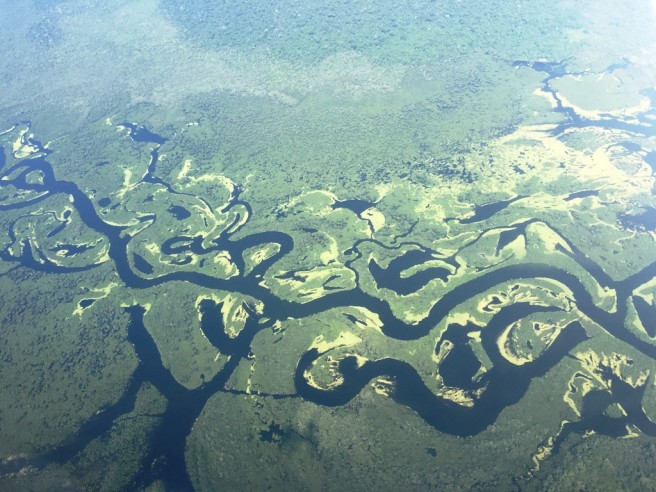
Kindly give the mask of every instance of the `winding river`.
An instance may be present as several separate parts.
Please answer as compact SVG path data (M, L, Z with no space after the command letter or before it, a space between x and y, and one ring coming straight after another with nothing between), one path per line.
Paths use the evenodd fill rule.
M40 148L41 157L26 159L5 170L4 151L0 151L1 186L13 185L16 189L33 192L34 197L19 203L0 205L0 211L33 206L49 196L60 194L68 196L84 224L108 240L110 258L122 282L131 289L145 289L173 281L184 281L206 288L241 293L263 301L263 314L250 313L245 327L234 339L227 336L221 323L220 306L209 299L200 303L201 329L209 341L229 359L220 372L195 390L181 386L163 365L159 351L143 324L145 308L137 305L127 308L130 318L128 333L140 363L117 403L88 419L73 436L35 459L35 466L70 461L92 441L110 430L116 419L133 409L138 391L146 381L155 386L169 401L139 471L130 488L144 487L159 478L174 490L192 490L192 485L184 464L185 442L194 423L210 397L223 390L240 361L249 356L251 342L259 331L270 328L274 320L307 317L336 307L359 306L379 315L384 335L399 340L414 340L424 337L456 307L476 295L510 280L551 278L570 288L579 310L613 336L656 360L656 347L624 328L629 298L638 287L656 276L656 262L623 281L614 281L572 245L570 257L587 270L600 285L617 291L617 309L611 313L599 307L578 277L562 269L539 263L500 266L456 287L437 300L427 316L414 326L398 320L387 303L358 288L330 292L305 304L279 298L261 283L262 276L274 263L294 249L293 237L278 231L260 232L234 240L228 231L205 247L201 237L174 236L161 245L164 254L228 252L241 273L245 271L243 256L246 249L275 243L279 250L247 273L223 280L200 272L177 272L154 276L145 266L147 277L131 267L128 249L130 239L125 227L108 224L99 216L91 199L72 182L57 178L48 160L48 149ZM464 407L431 392L411 364L388 357L359 364L354 357L345 357L338 365L344 382L331 389L320 389L309 384L303 374L321 354L315 349L308 350L298 361L294 378L297 395L267 395L276 398L301 398L326 406L346 405L373 379L384 375L396 380L391 398L410 408L437 430L459 436L473 436L493 424L503 409L523 398L532 379L542 376L588 336L579 322L571 322L537 360L518 367L505 359L499 351L497 340L507 325L531 315L558 309L518 302L496 313L482 332L481 343L494 366L476 383L486 388L473 406ZM589 430L616 436L629 424L655 437L656 427L640 407L641 392L615 377L612 392L593 392L587 397L580 421L564 426L564 434ZM402 254L383 269L372 259L367 266L378 287L390 289L403 296L417 291L434 278L449 279L449 268L431 267L403 279L400 272L431 260L431 252L423 247ZM43 257L35 258L28 244L19 259L3 251L2 258L39 271L58 273L91 269L94 265L72 269L56 265ZM175 194L170 185L154 176L159 147L167 140L141 127L125 125L133 139L156 144L144 181L159 183ZM560 105L556 110L565 114L568 120L555 130L594 125L636 132L635 126L615 121L589 122ZM564 73L561 64L515 62L547 73L543 88L550 91L549 80ZM469 222L485 219L520 198L480 207ZM458 369L473 374L472 355L461 350L462 367L444 368L457 381ZM619 401L628 414L615 420L602 414L610 401ZM236 191L226 209L240 204L250 213L250 207ZM641 300L635 306L641 318L649 316L653 308ZM372 204L346 201L336 206L364 209ZM458 342L454 326L450 326L444 336ZM456 327L460 334L480 328L468 325ZM521 227L503 239L508 242L522 232ZM360 259L359 242L350 250ZM28 179L33 172L40 172L41 180ZM455 256L443 260L455 267ZM385 248L381 242L366 240Z

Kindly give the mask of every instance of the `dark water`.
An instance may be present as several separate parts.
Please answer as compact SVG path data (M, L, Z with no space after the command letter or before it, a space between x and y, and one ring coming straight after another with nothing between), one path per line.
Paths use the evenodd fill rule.
M646 207L642 213L636 214L625 214L621 215L619 220L621 225L626 228L629 229L644 231L656 231L656 208L650 207Z
M644 159L647 164L651 166L654 171L656 172L656 152L652 151L652 152L647 153Z
M634 296L633 299L635 309L648 335L653 338L656 337L656 307L652 303L648 303L646 300L639 296Z
M145 127L134 124L124 122L119 125L126 127L128 129L130 137L136 142L141 142L154 143L160 145L166 143L166 138L163 137L152 132Z
M363 212L371 207L375 206L375 202L371 202L363 200L357 199L349 199L351 200L337 201L332 205L333 210L334 209L344 208L350 210L359 216Z
M82 299L81 301L80 299L79 306L83 309L84 309L92 305L97 299Z
M183 220L189 218L193 214L183 207L179 206L173 206L168 209L168 211L178 220Z
M510 230L502 231L499 235L499 240L497 244L496 253L498 255L504 247L510 244L516 239L521 236L524 232L523 228L514 228Z
M154 267L146 260L140 255L134 252L133 254L134 265L136 269L145 274L152 274L154 271Z
M2 182L26 190L46 192L44 196L19 204L0 206L5 209L19 208L56 194L70 195L83 223L108 239L110 257L123 283L132 289L144 289L171 281L185 281L207 288L238 292L263 300L264 314L250 313L246 326L235 339L228 337L220 320L221 305L208 300L201 303L201 329L211 344L230 358L222 370L199 388L189 390L180 385L163 365L158 349L143 324L144 307L127 307L130 318L128 336L139 358L138 367L119 401L84 423L76 434L37 460L42 466L53 461L61 463L69 461L94 439L110 431L115 419L131 410L140 387L146 382L153 384L168 400L167 409L153 435L141 470L130 487L139 489L160 478L174 490L191 490L191 484L184 462L185 441L194 422L211 396L222 390L241 359L248 358L253 337L261 330L270 328L270 324L258 322L263 318L279 319L304 317L341 306L362 306L380 315L384 334L395 339L410 340L423 337L454 308L472 297L506 281L539 277L556 279L572 291L579 309L611 334L652 358L656 358L656 348L625 329L626 301L635 288L656 275L656 263L620 283L614 282L593 266L587 270L601 283L617 290L618 312L610 313L598 308L578 277L561 269L541 264L525 264L500 267L454 288L437 300L427 317L416 325L405 324L394 317L387 303L360 290L336 291L304 304L279 299L260 285L261 275L275 262L294 248L293 239L285 233L268 231L233 239L230 234L224 234L205 248L200 237L177 236L165 241L161 250L166 254L192 252L197 255L226 250L238 265L240 271L244 271L243 252L250 247L272 243L279 244L279 252L255 267L250 274L224 280L198 272L179 272L153 276L154 268L138 255L132 254L135 267L141 274L132 270L124 228L103 223L90 199L73 183L56 178L46 157L24 160L4 172L13 179ZM302 355L297 366L294 380L299 397L326 406L344 405L357 395L369 381L384 374L396 381L391 396L395 401L412 409L428 423L440 431L459 436L470 436L481 432L494 422L503 409L519 401L526 392L532 379L543 375L587 337L579 322L571 323L537 360L520 367L511 364L499 352L495 341L509 324L534 313L555 310L519 302L496 314L482 332L482 345L494 366L478 380L473 379L480 365L465 340L466 333L481 327L450 325L444 336L455 345L441 368L448 383L463 389L486 388L473 407L463 407L434 394L427 388L414 368L405 362L388 358L357 365L355 358L346 356L339 364L345 383L329 390L319 390L309 385L302 375L320 355L315 348ZM620 426L630 423L649 435L656 435L654 425L640 408L641 393L615 379L612 393L591 393L586 400L581 421L571 425L565 432L580 432L592 429L607 435L621 435ZM436 258L433 252L416 248L391 261L387 268L381 268L375 261L369 262L369 269L379 288L391 289L401 296L416 292L434 278L448 279L450 271L444 268L429 267L406 278L400 276L403 271ZM28 246L19 262L25 266L47 272L72 271L42 259L37 262ZM521 197L479 207L467 223L481 221L502 210ZM621 419L612 419L600 413L612 400L631 410ZM160 144L164 138L134 126L130 127L132 138ZM524 232L521 227L501 235L501 248ZM358 213L372 205L367 202L355 201L344 206ZM43 174L43 183L29 183L25 177L36 169ZM266 440L275 440L280 429L271 428L260 436ZM591 261L575 250L573 258L586 267ZM236 194L228 208L238 204L251 208ZM642 317L649 310L638 301L636 307ZM457 267L455 256L443 260ZM94 302L89 299L81 301L81 308ZM5 261L17 261L3 253ZM359 254L356 243L351 252Z
M555 136L562 135L564 131L574 128L580 129L585 128L598 128L612 130L620 130L630 135L647 136L656 136L656 130L648 116L653 115L653 109L656 105L656 90L641 91L651 98L652 108L648 113L637 116L637 123L624 121L606 114L604 119L596 120L590 120L578 114L574 109L564 106L557 91L550 86L552 81L565 75L582 75L568 71L566 61L556 62L536 62L521 60L516 60L512 65L516 67L529 67L538 72L543 72L548 76L543 79L542 91L551 94L557 106L552 110L564 117L564 121L555 127L550 133ZM611 72L624 66L615 64L607 67L606 71Z
M436 348L436 353L438 353L446 341L450 342L454 345L446 357L439 365L439 372L443 379L445 385L471 391L484 386L485 382L482 380L475 381L474 378L481 366L480 362L476 356L469 342L468 329L456 324L451 324L442 335L439 344Z
M474 215L468 218L459 220L460 224L470 224L483 221L489 219L490 217L506 208L513 203L523 198L523 196L520 196L507 200L487 204L475 207Z
M571 193L566 199L565 197L565 201L570 201L576 199L589 197L594 196L598 196L600 191L596 190L584 190L579 192Z
M370 260L368 267L375 281L378 288L385 288L393 290L400 295L406 295L415 292L436 278L446 281L451 273L449 269L442 267L432 267L426 268L408 277L401 277L401 272L415 266L420 265L435 258L433 257L432 252L424 250L411 250L392 260L386 269L381 268L374 259Z

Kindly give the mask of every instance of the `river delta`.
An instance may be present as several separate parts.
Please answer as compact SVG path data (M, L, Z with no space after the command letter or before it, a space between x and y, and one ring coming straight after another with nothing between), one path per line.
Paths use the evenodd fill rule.
M152 0L77 3L64 0L34 0L18 6L1 1L6 67L0 70L0 406L0 490L399 490L656 490L656 325L656 87L656 14L651 2L428 1L412 2L219 2Z

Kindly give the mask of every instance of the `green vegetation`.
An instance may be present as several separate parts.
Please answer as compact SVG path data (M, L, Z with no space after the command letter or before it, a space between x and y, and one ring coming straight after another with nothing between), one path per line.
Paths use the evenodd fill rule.
M320 8L308 2L174 2L145 0L112 4L39 1L16 5L0 23L9 57L0 98L0 241L0 488L14 490L77 487L102 491L165 486L170 457L184 458L191 483L199 490L276 488L342 490L346 488L486 489L655 488L651 463L656 443L656 386L653 373L656 250L653 106L654 38L649 1L602 10L593 2L358 2L329 2ZM422 415L423 406L400 398L407 373L377 372L341 405L320 405L303 391L299 381L326 398L350 387L359 372L389 359L417 375L417 385L465 417L485 402L498 377L509 395L526 370L526 388L473 434L442 431ZM153 442L177 442L181 449L153 449ZM561 353L580 328L582 338ZM533 369L554 356L543 372Z

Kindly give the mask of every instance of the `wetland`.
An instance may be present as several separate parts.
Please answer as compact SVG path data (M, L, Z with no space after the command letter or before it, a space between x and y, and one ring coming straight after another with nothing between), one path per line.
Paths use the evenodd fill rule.
M220 2L151 0L77 3L65 0L35 0L14 7L1 0L6 66L0 73L0 297L0 490L392 490L409 486L418 490L656 490L656 325L656 186L655 11L652 2L500 2L446 1L394 2Z

